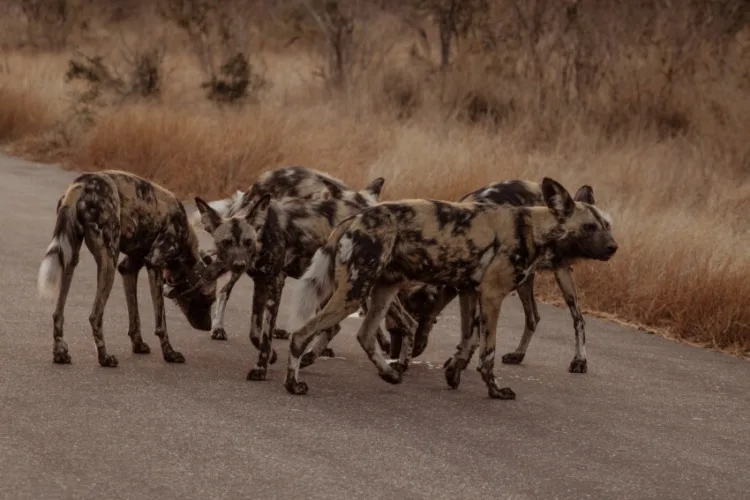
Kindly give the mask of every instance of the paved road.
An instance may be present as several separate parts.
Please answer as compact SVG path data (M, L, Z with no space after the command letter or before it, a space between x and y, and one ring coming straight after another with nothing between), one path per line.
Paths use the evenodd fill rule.
M36 272L52 231L55 203L74 173L0 156L0 233L2 253L0 276L5 305L0 310L0 498L27 499L358 498L377 499L466 498L517 499L618 498L748 498L750 490L750 363L589 318L589 374L573 376L566 371L573 349L568 312L541 305L541 327L523 366L499 366L498 373L517 393L516 401L490 401L476 371L468 369L457 392L447 389L439 367L455 346L458 327L455 304L449 308L424 356L399 387L381 381L353 337L359 318L346 319L345 329L333 343L339 358L325 359L304 371L312 391L305 397L288 396L283 387L281 363L272 367L269 381L258 383L244 381L254 353L245 335L251 282L240 281L227 311L229 342L211 341L207 334L191 329L171 302L167 319L174 346L186 355L186 365L167 365L157 352L142 357L130 354L125 306L119 277L104 317L109 350L121 360L118 369L99 368L87 319L94 294L94 261L85 249L68 301L66 331L74 364L54 366L51 351L51 303L35 298ZM518 298L510 297L505 307L498 338L502 353L514 347L523 325ZM145 338L156 348L146 279L141 280L139 292ZM284 364L286 342L277 341Z

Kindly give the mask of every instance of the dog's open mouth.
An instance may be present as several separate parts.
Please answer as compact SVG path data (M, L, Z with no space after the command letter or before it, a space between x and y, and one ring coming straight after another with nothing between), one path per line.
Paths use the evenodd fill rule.
M163 272L163 295L170 299L175 299L178 295L178 284L173 274L165 269Z
M168 284L174 286L176 283L172 274L169 270L165 269L163 271L163 279L165 284Z

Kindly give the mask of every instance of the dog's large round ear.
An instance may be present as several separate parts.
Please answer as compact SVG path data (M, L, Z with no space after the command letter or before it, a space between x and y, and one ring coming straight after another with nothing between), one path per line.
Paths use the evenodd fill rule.
M595 200L593 188L589 185L582 185L576 193L574 197L574 201L588 203L586 204L595 205Z
M266 211L268 208L271 201L271 194L264 194L248 211L246 217L247 221L252 221L255 217L257 215Z
M545 177L542 182L541 186L543 195L545 202L548 207L558 219L566 219L572 215L575 209L575 205L573 200L565 188L559 183L551 178Z
M227 214L227 216L234 216L241 212L246 210L257 202L262 193L261 189L257 183L253 183L246 191L239 196L239 201L234 204L232 208Z
M384 186L385 180L383 177L378 177L371 182L365 189L365 191L369 191L376 199L380 197L383 186Z
M196 196L194 200L201 217L201 221L207 232L212 233L221 223L221 216L206 202L201 198Z

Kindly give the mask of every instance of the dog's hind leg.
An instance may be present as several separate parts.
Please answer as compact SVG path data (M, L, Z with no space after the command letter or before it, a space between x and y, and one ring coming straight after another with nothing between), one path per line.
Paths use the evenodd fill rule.
M555 271L555 277L573 319L575 338L575 355L569 366L568 371L572 373L587 373L586 343L585 332L585 321L577 303L576 285L570 268L564 268Z
M71 357L68 351L68 346L63 337L64 315L64 310L75 269L79 260L79 255L80 241L78 247L74 249L72 262L62 273L55 309L53 315L53 362L59 364L68 364L72 362Z
M385 353L390 353L391 349L391 338L382 327L379 326L376 333L376 339L381 350Z
M435 296L428 297L427 307L427 311L420 313L418 319L418 326L416 327L414 345L412 356L414 358L418 357L427 348L429 336L439 316L445 308L455 299L458 294L457 290L453 287L443 286L438 289Z
M340 332L341 328L340 324L333 325L333 327L321 330L315 338L313 347L303 355L300 361L300 368L304 368L314 363L318 357L333 357L336 355L328 345L336 335Z
M376 334L377 341L381 350L385 353L390 353L392 348L391 345L391 339L393 336L386 333L383 328L379 325ZM385 316L385 320L388 325L391 318L394 314L392 311L397 307L397 300L395 300ZM360 316L366 316L368 311L366 301L363 301L360 312Z
M255 325L256 315L256 308L260 310L261 319L260 338L257 337L258 332L256 328L251 329L251 341L255 347L259 349L259 354L257 364L247 375L247 379L256 381L265 380L268 364L276 363L277 355L271 346L272 342L272 334L276 323L285 277L282 275L263 281L262 291L257 288L254 292L253 309L253 325Z
M333 357L336 355L328 345L336 335L340 332L341 328L340 323L332 327L322 330L316 335L313 347L302 356L300 364L300 368L304 368L314 363L317 358L322 356L329 357ZM389 308L386 317L386 322L390 322L392 317L398 316L399 325L407 325L405 328L411 328L408 325L417 325L400 304L393 302ZM390 348L390 339L379 325L376 334L379 345L383 352L389 352ZM366 317L369 310L365 300L361 304L361 309Z
M117 268L122 278L129 320L128 334L131 340L132 352L138 354L146 354L150 353L150 347L143 340L142 336L137 294L137 283L139 273L143 266L143 262L126 256Z
M155 320L155 335L159 338L164 360L171 363L184 363L185 359L183 355L172 347L168 336L166 322L163 291L163 273L162 269L148 267L148 272L149 282Z
M446 381L451 388L456 389L459 387L461 374L469 363L478 344L479 332L478 299L478 294L474 291L465 291L459 294L461 323L461 340L453 357L449 358L443 365Z
M534 274L531 274L517 289L518 296L522 304L525 316L525 325L523 334L518 346L514 352L507 353L502 356L502 363L507 364L520 364L524 358L529 344L539 322L539 313L538 313L533 289L534 285Z
M361 299L346 299L352 287L344 285L339 287L326 304L324 308L300 328L292 334L289 349L285 387L289 393L297 395L307 394L308 390L307 384L299 379L300 360L311 348L311 344L316 338L320 332L338 325L342 321L360 307Z
M391 366L403 373L407 370L412 356L415 334L418 324L415 320L404 307L400 300L397 294L387 310L385 321L388 331L398 331L398 335L392 335L391 338L398 338L398 352L389 352L389 356L393 359ZM377 334L385 336L386 332L379 326ZM381 343L381 349L385 352L387 352ZM393 351L393 346L389 344L389 349Z
M232 289L241 276L241 273L232 273L228 282L224 285L220 291L218 299L215 307L211 330L211 338L215 340L227 340L227 335L223 324L225 311Z
M118 362L115 356L108 353L104 339L103 328L103 313L114 283L116 272L117 254L113 255L105 250L101 237L96 238L87 234L86 240L88 248L92 251L97 265L97 290L89 320L91 326L98 357L99 364L103 367L116 367Z
M402 380L402 372L388 363L378 345L376 335L381 323L388 311L388 308L398 292L398 285L377 285L372 289L368 311L357 335L357 339L371 361L376 367L382 379L392 384L399 384ZM411 348L411 339L407 339L408 348Z

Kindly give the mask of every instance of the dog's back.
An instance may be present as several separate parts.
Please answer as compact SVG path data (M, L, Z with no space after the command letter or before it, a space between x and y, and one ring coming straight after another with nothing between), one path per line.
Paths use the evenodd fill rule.
M270 194L272 198L277 199L284 197L290 197L314 199L342 199L345 192L354 191L340 180L330 175L311 168L294 165L265 172L259 178L256 184L259 196Z
M166 232L173 233L174 238L182 244L197 248L197 238L188 226L187 214L182 204L172 192L161 186L129 172L114 170L106 170L89 174L83 174L75 180L90 186L90 194L81 198L79 205L84 203L91 213L90 219L92 223L104 224L106 220L112 217L110 206L119 205L119 250L127 255L142 257L150 251L157 237ZM110 197L116 193L115 200L111 202L99 191L104 183L110 184ZM96 207L102 208L98 212Z
M252 224L261 235L262 252L278 252L281 245L285 250L285 272L292 277L298 277L309 264L315 251L324 244L334 227L344 219L378 203L384 180L378 177L361 191L355 191L339 180L327 174L303 167L293 166L266 172L223 217L227 219L246 213L264 196L271 196L272 200L268 210L275 215L269 219L266 212L260 211Z
M541 187L538 183L525 180L508 180L491 184L480 188L461 197L458 201L482 201L489 202L500 205L523 206L543 206L544 202Z
M330 175L311 168L294 165L267 171L260 175L257 181L250 186L247 191L237 191L232 197L209 202L210 206L222 217L231 217L248 209L264 196L269 194L274 201L286 198L295 198L307 200L316 200L331 201L349 204L353 208L368 206L377 203L384 183L383 178L377 178L361 190L357 191L348 186L341 180ZM193 226L198 225L200 221L200 214L196 213L191 219Z

